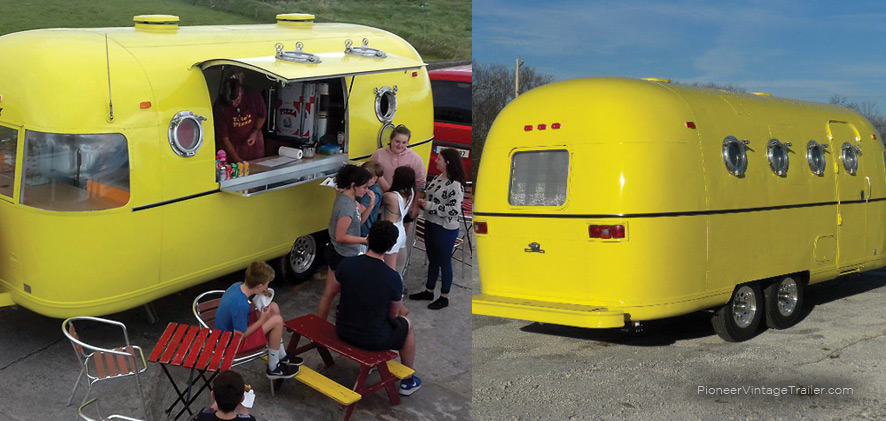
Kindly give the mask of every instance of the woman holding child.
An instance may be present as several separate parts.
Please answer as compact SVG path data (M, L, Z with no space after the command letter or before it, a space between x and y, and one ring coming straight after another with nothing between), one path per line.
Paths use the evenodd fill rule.
M317 314L321 319L326 320L333 300L340 291L340 286L335 277L335 271L338 265L345 257L356 256L361 252L363 245L367 244L367 238L360 235L360 228L363 221L357 203L357 198L366 195L371 176L368 170L349 164L342 167L336 175L335 182L339 192L334 203L328 231L330 238L330 243L326 250L325 255L329 267L327 274L325 289L318 306Z

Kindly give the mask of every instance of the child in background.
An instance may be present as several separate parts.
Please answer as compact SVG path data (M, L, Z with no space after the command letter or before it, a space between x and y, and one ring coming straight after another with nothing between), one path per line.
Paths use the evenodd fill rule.
M366 208L360 213L363 220L361 227L361 236L366 237L372 224L379 218L380 204L381 206L382 191L378 181L384 174L384 167L379 163L375 161L367 161L361 167L367 170L372 176L369 182L369 192L362 197L358 198L358 202Z

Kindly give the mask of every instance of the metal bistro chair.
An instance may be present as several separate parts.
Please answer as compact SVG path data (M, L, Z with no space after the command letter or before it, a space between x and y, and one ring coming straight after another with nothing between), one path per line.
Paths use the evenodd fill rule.
M143 420L121 415L110 415L107 417L102 417L100 414L98 419L91 418L85 414L86 408L94 403L98 406L97 399L94 398L83 404L78 408L78 412L79 418L85 421L109 421L113 420L134 421L141 421ZM97 408L96 413L99 413Z
M221 299L225 291L223 290L211 290L200 294L195 299L193 303L193 313L198 322L202 327L210 329L215 329L215 323L216 313ZM267 346L263 345L257 348L239 351L235 356L231 368L236 367L267 356L268 352ZM273 379L271 385L272 397L274 394Z
M139 399L145 416L149 417L139 377L148 367L141 347L131 345L125 324L119 322L95 317L82 316L66 319L62 324L62 331L71 343L81 367L78 377L67 404L70 405L81 383L81 379L86 376L87 390L81 404L86 404L94 383L105 380L135 376ZM82 323L93 323L120 328L125 345L113 349L103 348L83 342L79 337L75 329L75 324L82 325Z

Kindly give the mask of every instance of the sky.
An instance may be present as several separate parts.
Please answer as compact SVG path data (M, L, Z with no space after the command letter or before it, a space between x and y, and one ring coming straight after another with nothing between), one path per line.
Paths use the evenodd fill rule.
M780 97L826 102L835 94L847 97L854 102L874 101L881 115L886 115L886 1L708 1L686 0L665 1L535 0L473 0L473 59L480 64L495 63L513 67L518 56L529 66L558 80L600 76L648 77L665 78L682 83L705 83L731 84L751 92L767 92Z

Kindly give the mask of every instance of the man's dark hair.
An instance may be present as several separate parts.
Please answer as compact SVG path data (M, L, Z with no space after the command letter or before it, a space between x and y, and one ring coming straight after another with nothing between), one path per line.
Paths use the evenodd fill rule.
M392 222L384 220L377 220L371 227L368 234L368 249L376 253L383 254L392 248L396 243L400 232Z
M241 375L233 371L226 371L219 374L215 379L213 383L213 387L214 397L219 410L223 412L231 412L235 410L242 400L245 390L245 384Z

